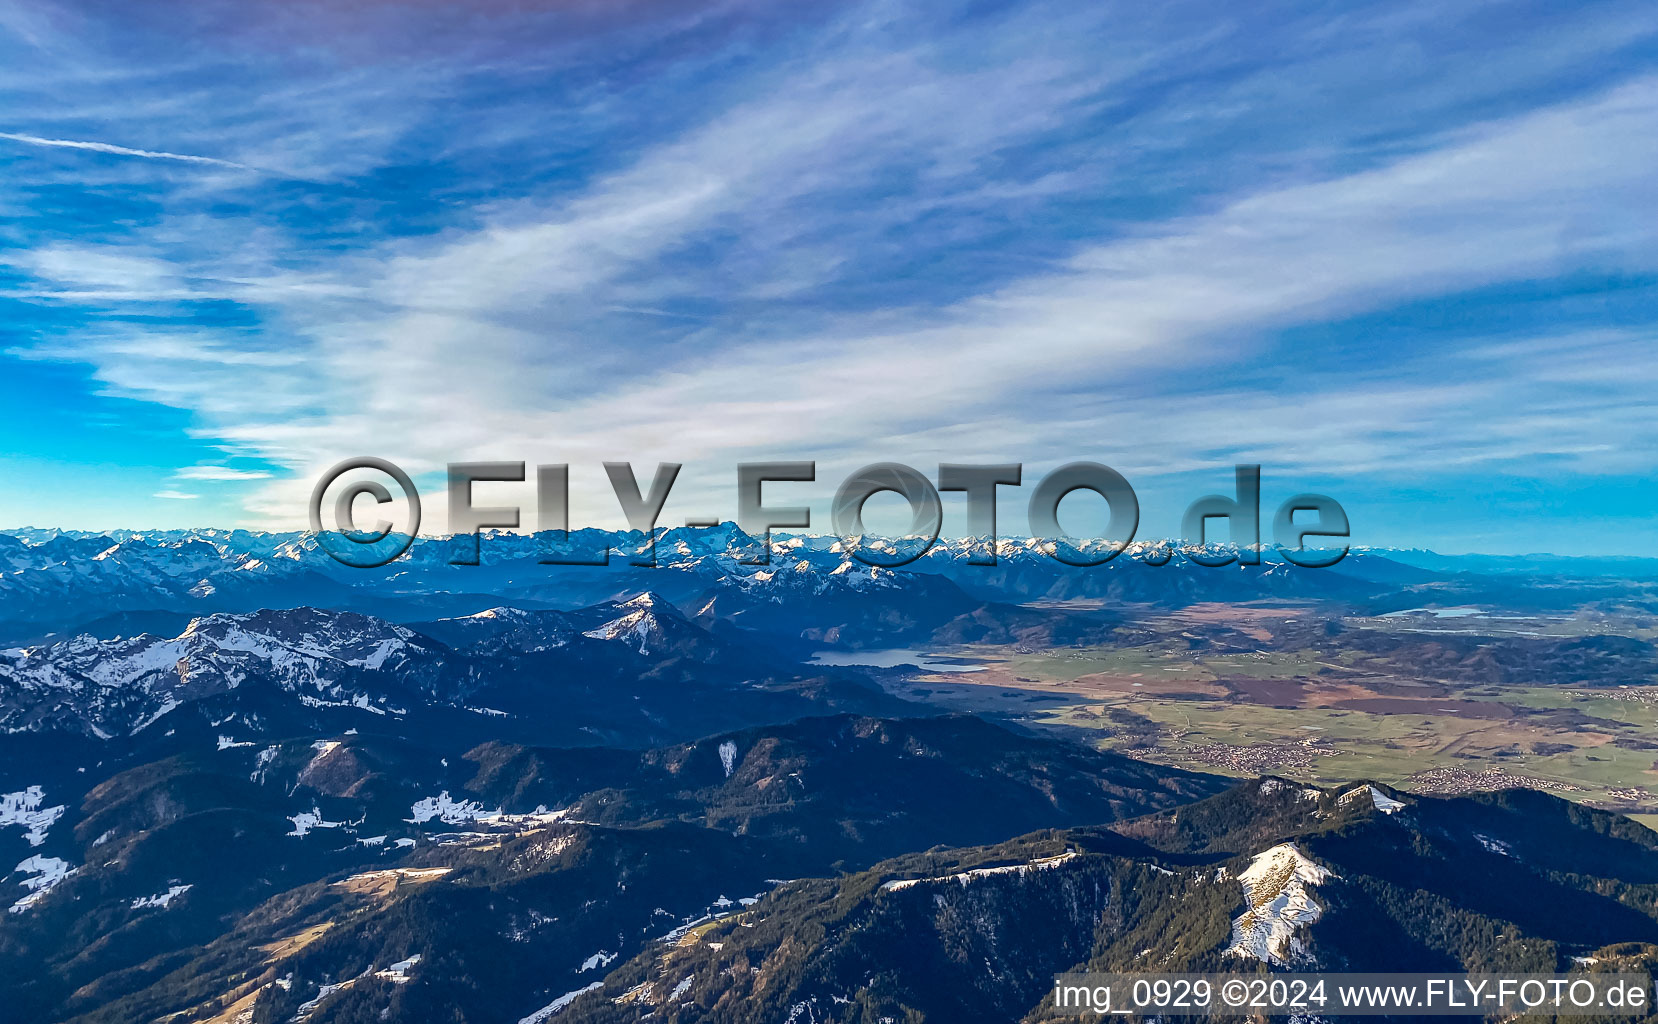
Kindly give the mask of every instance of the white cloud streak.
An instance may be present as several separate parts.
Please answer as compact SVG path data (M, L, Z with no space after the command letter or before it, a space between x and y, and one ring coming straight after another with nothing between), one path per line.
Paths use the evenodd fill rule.
M203 156L146 150L92 141L46 138L20 133L0 132L0 138L28 145L40 147L73 149L129 157L216 166L241 170L253 170L246 165L226 160Z
M200 465L180 469L173 476L178 479L210 481L244 481L270 478L272 473L265 471L235 469L231 467L208 465Z

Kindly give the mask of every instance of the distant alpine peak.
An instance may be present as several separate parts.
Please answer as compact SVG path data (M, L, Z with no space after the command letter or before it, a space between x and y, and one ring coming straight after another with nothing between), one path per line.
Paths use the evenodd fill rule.
M651 591L646 591L620 603L620 607L626 608L630 610L652 610L676 615L680 614L677 608L658 593Z
M658 594L648 591L616 605L624 614L584 633L588 638L621 641L644 656L658 652L676 636L699 632L674 605Z
M872 586L894 586L894 574L893 570L846 559L839 564L829 575L841 583L856 589L865 589Z
M509 606L496 606L460 618L475 620L489 620L522 621L529 619L531 614L524 610Z
M746 551L758 548L760 544L733 522L726 521L710 526L665 528L659 527L653 539L656 544L669 548L681 555L702 556Z
M177 639L181 640L199 636L221 638L233 632L239 632L292 639L312 637L334 643L348 643L354 640L392 638L408 642L416 639L415 632L388 621L356 612L326 610L309 607L299 607L288 609L264 609L247 613L217 613L192 619Z

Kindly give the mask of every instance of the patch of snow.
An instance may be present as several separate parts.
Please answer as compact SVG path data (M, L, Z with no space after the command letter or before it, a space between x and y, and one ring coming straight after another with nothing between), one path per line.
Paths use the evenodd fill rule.
M304 1002L297 1008L295 1020L300 1021L308 1017L323 1001L336 992L346 987L350 983L328 984L319 985L318 994L312 999Z
M255 744L250 741L235 741L232 737L220 734L217 738L217 750L221 751L229 749L254 746Z
M169 713L182 706L180 702L168 697L158 709L138 721L131 730L129 735L135 735Z
M581 996L603 987L604 982L600 981L562 995L546 1006L525 1017L520 1019L519 1024L541 1024L562 1010Z
M393 964L383 970L375 972L375 977L390 981L396 984L405 984L411 980L408 973L411 968L420 963L423 958L421 954L415 954L408 958Z
M957 882L965 886L971 882L982 878L1008 874L1022 875L1029 872L1053 869L1077 857L1076 851L1068 851L1059 855L1039 859L1023 864L973 869L941 877L896 880L885 883L881 886L881 891L900 891L923 883L946 882Z
M382 716L389 714L397 716L406 715L407 710L394 707L379 707L374 705L366 693L358 693L348 701L329 701L307 694L298 695L299 702L307 707L322 708L354 708ZM355 730L347 730L347 735L354 734Z
M355 664L370 670L380 670L389 656L405 649L406 645L401 639L392 638L379 641L367 656L355 662L348 661L347 664Z
M456 802L445 789L438 797L427 797L411 805L412 818L404 819L415 824L422 824L435 818L447 824L457 825L475 821L488 821L500 818L503 814L500 809L486 812L481 803L470 801Z
M50 828L62 815L67 808L63 805L44 807L44 788L33 784L24 790L0 795L0 826L12 825L24 828L24 837L31 846L40 846L45 842Z
M1507 843L1479 833L1475 833L1475 837L1487 851L1509 857L1513 857L1512 848Z
M734 772L738 750L735 743L728 740L720 744L718 751L724 771L725 777L730 778Z
M583 973L587 971L607 966L619 957L620 952L612 953L604 950L600 950L583 961L577 973Z
M785 1019L785 1024L794 1024L801 1019L801 1015L806 1014L807 1022L815 1022L815 1015L812 1011L810 1002L800 1002L791 1006L789 1016Z
M687 919L656 941L672 943L677 942L692 931L709 922L719 920L729 916L735 911L729 908L733 906L730 900L721 895L720 902L710 906L705 914ZM741 906L749 906L758 901L759 896L738 901ZM668 913L658 908L657 913Z
M35 876L23 880L20 884L31 892L10 906L9 913L24 913L46 896L51 889L78 870L59 858L50 858L34 855L19 863L14 870Z
M425 868L392 868L365 872L349 876L345 879L334 884L339 885L376 880L393 877L421 880L434 879L448 874L454 869L447 866Z
M1256 856L1238 878L1243 888L1248 909L1233 922L1231 939L1223 953L1257 959L1265 963L1287 966L1301 954L1301 946L1295 935L1297 928L1317 922L1324 910L1312 897L1310 888L1335 877L1329 870L1309 860L1294 844L1286 843L1271 848Z
M256 758L255 769L250 775L250 781L262 784L269 767L279 754L280 748L273 744L261 751Z
M190 884L177 884L169 887L166 892L147 897L134 898L131 903L131 909L140 909L152 907L166 908L174 899L188 891L194 886Z
M543 805L539 805L533 812L514 814L499 812L487 820L508 826L523 827L552 824L566 819L573 808L563 808L550 811Z
M1369 793L1377 810L1385 814L1391 815L1406 806L1404 802L1388 796L1374 786L1368 786Z
M343 827L347 824L343 822L328 821L322 818L319 808L313 807L312 811L303 811L287 818L294 824L294 829L286 834L290 836L303 837L313 830L319 828L325 828L330 829Z
M1405 806L1404 802L1390 797L1372 785L1366 785L1346 792L1339 798L1341 803L1348 803L1369 797L1375 808L1385 814L1393 814Z

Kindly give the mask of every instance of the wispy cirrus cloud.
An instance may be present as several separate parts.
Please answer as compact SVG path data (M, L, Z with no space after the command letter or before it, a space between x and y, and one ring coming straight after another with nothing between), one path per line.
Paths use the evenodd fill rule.
M1617 452L1656 426L1639 373L1579 399L1576 420L1542 416L1533 372L1591 352L1561 344L1551 364L1481 362L1479 386L1451 386L1437 378L1448 354L1393 369L1406 378L1376 387L1373 365L1256 391L1204 384L1272 351L1261 332L1601 261L1633 269L1658 267L1658 231L1602 212L1602 202L1629 209L1658 199L1647 169L1658 150L1658 83L1644 82L1595 99L1476 129L1434 151L1346 177L1248 196L1212 214L1140 227L1135 236L1081 251L1061 265L944 308L849 314L809 337L726 339L717 358L670 354L605 388L579 363L563 381L503 383L532 349L531 335L499 324L518 308L518 285L445 294L442 313L410 311L348 325L324 377L361 388L315 420L226 428L226 436L253 447L275 432L287 453L394 437L403 457L422 467L507 449L530 452L555 437L563 457L594 462L621 453L721 462L768 447L823 456L891 456L870 438L903 438L908 459L949 458L963 448L1025 458L1114 437L1142 472L1167 473L1235 459L1268 461L1287 471L1392 472L1521 461L1547 450L1590 465L1610 454L1603 438L1613 409L1624 409ZM518 236L486 229L433 259L488 267L529 259ZM1102 404L1134 410L1104 431L1075 431ZM299 487L278 486L261 499L272 514L297 505ZM396 258L390 275L398 296L434 295L409 284ZM993 423L977 437L936 424ZM1530 452L1512 439L1542 434L1549 444ZM758 390L742 385L750 371L773 380ZM457 367L440 379L425 375L433 364ZM1555 400L1572 397L1554 376Z

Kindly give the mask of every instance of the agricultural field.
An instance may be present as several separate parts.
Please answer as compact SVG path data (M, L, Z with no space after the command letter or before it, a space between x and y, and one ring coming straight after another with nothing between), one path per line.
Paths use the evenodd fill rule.
M1452 793L1526 785L1658 823L1658 681L1653 666L1625 645L1652 637L1651 623L1598 613L1522 616L1459 608L1376 616L1331 616L1309 606L1269 604L1260 606L1203 606L1136 613L1120 631L1122 644L1089 647L963 646L927 652L968 670L925 672L887 682L895 694L977 713L1001 715L1044 730L1094 732L1099 746L1159 763L1236 775L1274 774L1322 784L1368 779L1414 791Z

